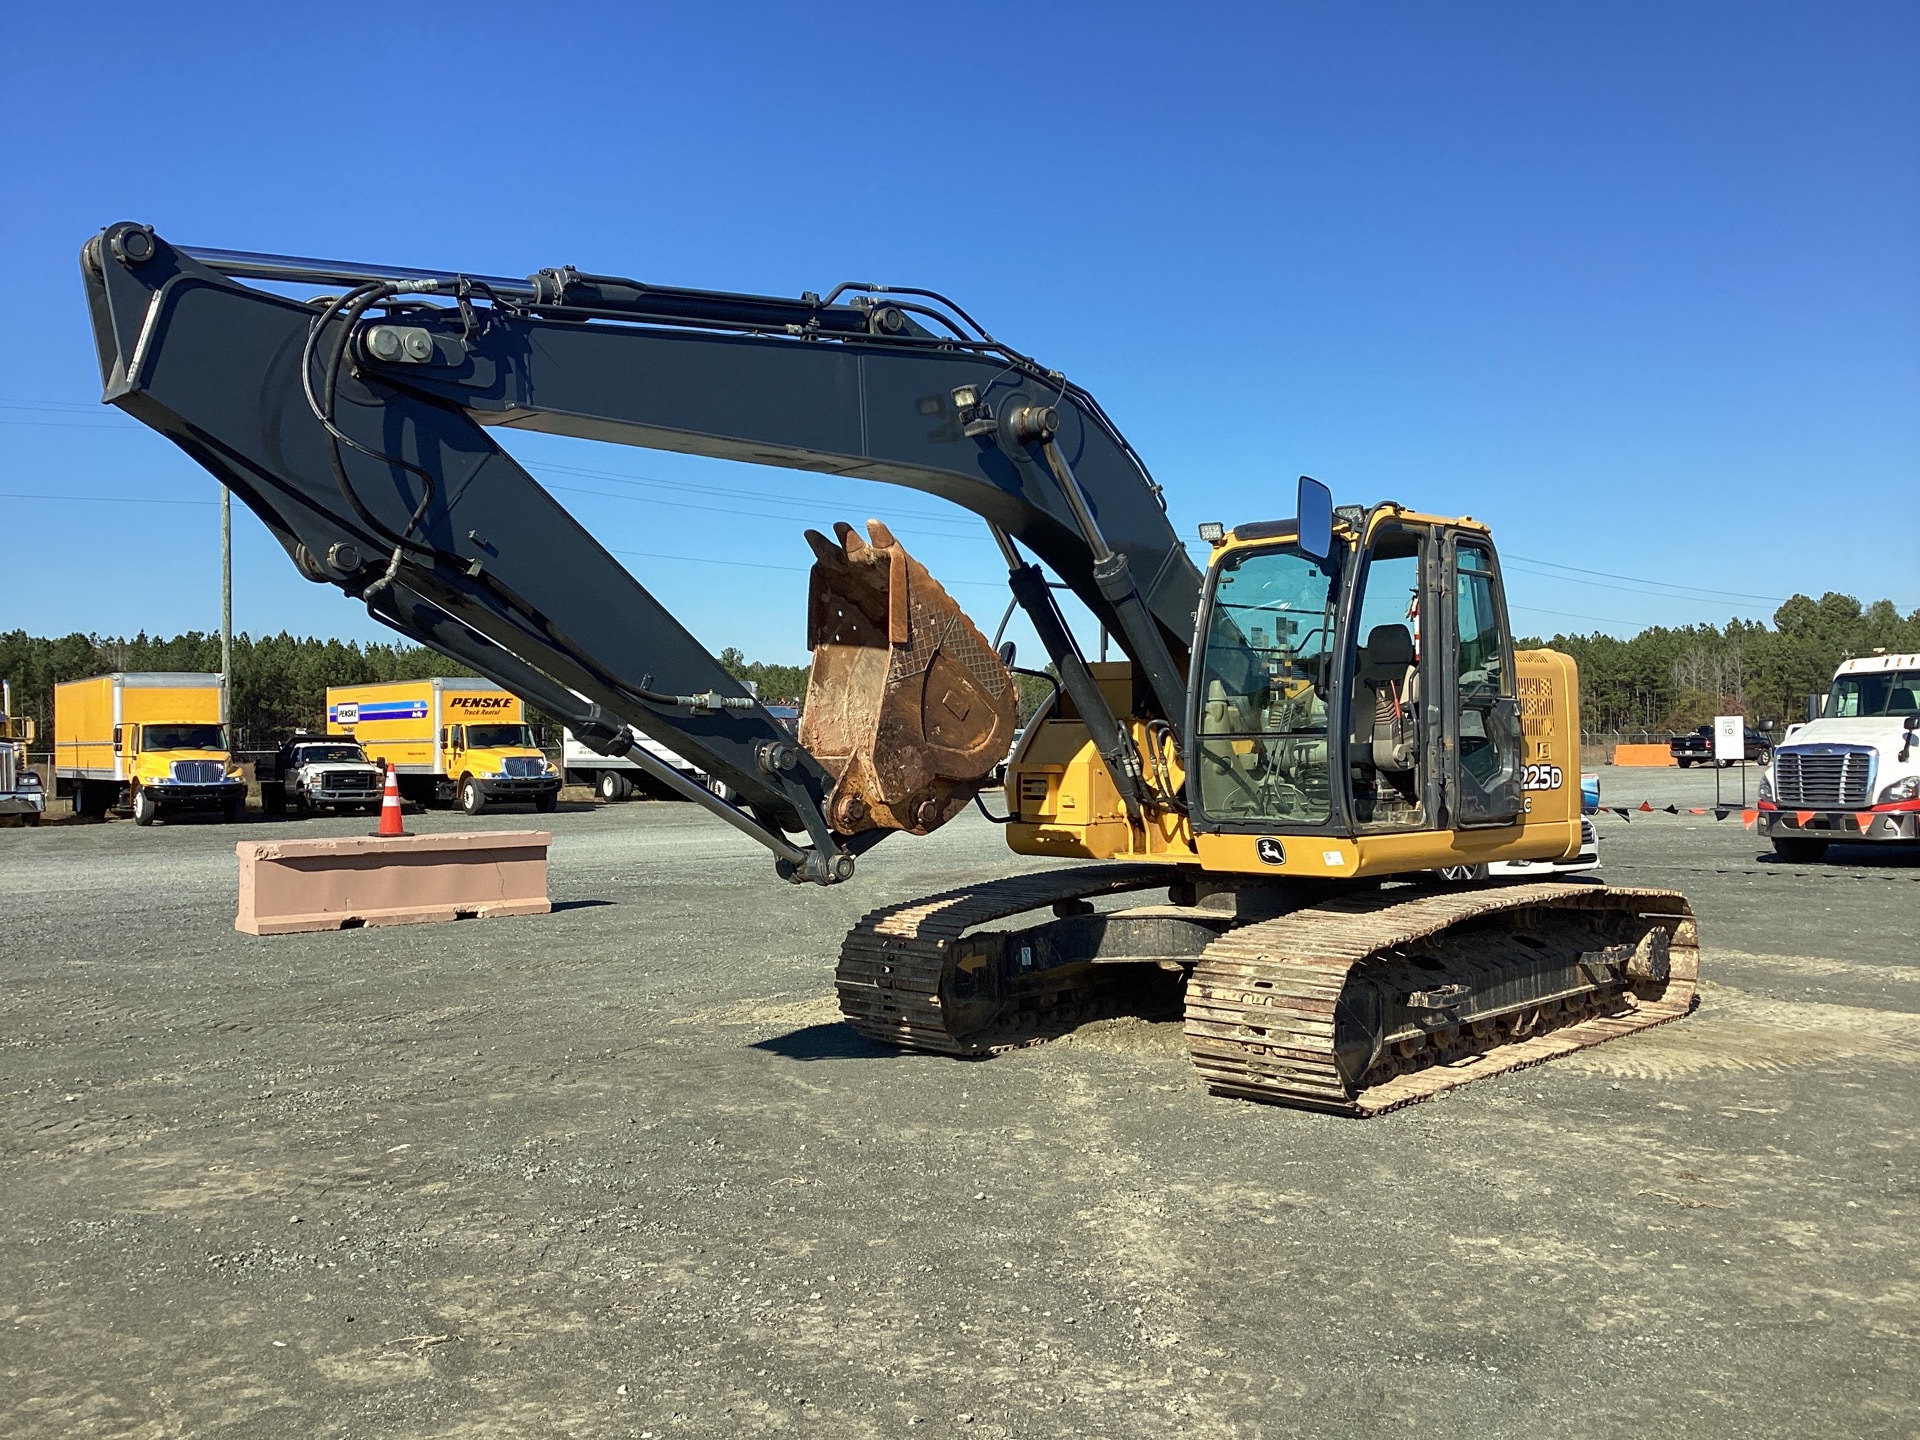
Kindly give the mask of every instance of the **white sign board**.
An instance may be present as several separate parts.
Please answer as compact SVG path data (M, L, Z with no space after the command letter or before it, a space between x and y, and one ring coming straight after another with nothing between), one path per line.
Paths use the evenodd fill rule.
M1745 759L1745 726L1744 715L1715 716L1714 727L1714 756L1716 760L1737 762Z

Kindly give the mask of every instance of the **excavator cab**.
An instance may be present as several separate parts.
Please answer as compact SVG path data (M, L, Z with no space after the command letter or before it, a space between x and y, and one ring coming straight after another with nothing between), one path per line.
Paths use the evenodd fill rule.
M1515 656L1494 549L1482 526L1418 515L1391 503L1341 512L1324 547L1302 542L1297 521L1247 525L1221 535L1204 594L1192 712L1189 802L1196 830L1355 835L1516 825L1524 812L1524 752Z

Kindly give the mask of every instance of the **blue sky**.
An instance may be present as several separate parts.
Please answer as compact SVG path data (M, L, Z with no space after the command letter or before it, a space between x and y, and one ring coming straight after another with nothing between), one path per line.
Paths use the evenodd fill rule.
M101 406L75 256L90 232L131 217L182 243L515 274L562 263L663 283L792 294L852 278L931 286L1098 395L1166 487L1179 529L1289 514L1293 476L1316 474L1346 503L1388 498L1491 522L1507 562L1516 629L1547 634L1768 616L1785 595L1834 589L1920 608L1920 7L1905 4L1512 5L570 7L547 18L515 6L200 9L178 16L17 7L0 67L0 123L12 162L0 222L8 308L0 359L1 629L163 633L218 625L216 488L210 477L150 431ZM784 661L803 657L804 525L881 515L989 628L1005 602L996 558L977 521L927 496L863 483L519 435L510 448L707 643ZM384 633L337 592L303 582L251 515L236 506L236 626L364 638Z

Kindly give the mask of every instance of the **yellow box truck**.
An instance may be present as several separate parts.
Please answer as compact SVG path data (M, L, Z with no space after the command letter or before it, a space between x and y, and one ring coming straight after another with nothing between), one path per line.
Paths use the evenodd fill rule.
M111 809L130 808L136 824L149 825L160 816L191 810L219 811L232 821L244 814L247 785L228 750L220 676L196 672L118 672L55 685L55 788L72 798L75 814L100 818Z
M487 680L470 677L435 678L328 688L327 695L327 733L353 736L376 763L394 765L403 796L422 804L455 802L469 814L478 814L493 802L530 801L538 812L555 810L563 777L538 748L519 698Z

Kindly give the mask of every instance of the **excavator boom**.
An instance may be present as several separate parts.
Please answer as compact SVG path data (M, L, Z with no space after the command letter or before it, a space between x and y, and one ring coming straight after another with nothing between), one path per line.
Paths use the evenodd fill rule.
M81 257L107 399L175 441L252 508L308 576L361 598L380 621L469 665L563 719L586 743L622 752L628 724L684 755L742 797L737 806L685 789L774 851L784 873L829 884L889 828L863 823L837 830L826 812L839 777L793 740L688 631L489 436L489 428L526 429L897 483L939 495L983 517L1009 560L1011 580L1067 685L1090 711L1101 702L1029 549L1140 659L1165 722L1178 726L1199 575L1167 521L1156 483L1089 394L983 332L957 307L924 292L855 287L794 299L657 287L558 268L522 280L175 247L141 225L120 223L90 240ZM914 815L943 818L985 774L894 797ZM954 702L960 709L1001 704L988 673ZM999 729L977 710L965 748L978 749ZM248 281L335 292L321 300L280 294ZM1124 750L1117 722L1094 717L1107 749ZM837 805L842 820L871 808Z

